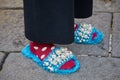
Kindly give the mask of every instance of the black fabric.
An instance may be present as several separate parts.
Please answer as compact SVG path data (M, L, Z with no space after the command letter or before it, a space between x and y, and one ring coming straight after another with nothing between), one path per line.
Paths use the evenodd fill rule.
M74 40L74 18L84 18L88 17L92 15L92 0L23 0L24 2L24 12L25 30L25 35L29 40L41 43L47 43L64 44L69 44L73 42Z
M87 18L91 16L92 16L93 0L74 0L74 14L75 18Z

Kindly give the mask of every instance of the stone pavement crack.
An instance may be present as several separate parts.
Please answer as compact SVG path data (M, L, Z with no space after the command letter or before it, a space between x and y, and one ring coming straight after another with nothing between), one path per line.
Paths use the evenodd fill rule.
M4 64L7 57L8 57L9 53L4 53L5 55L2 60L0 66L1 64L0 69L1 72L3 65Z
M111 58L116 58L120 59L119 55L118 57L110 55L110 54L107 56L94 55L86 55L80 54L82 55L77 55L77 57L81 56L82 57L95 57L104 58L102 57L106 58L110 57Z
M23 10L23 7L9 7L11 8L7 7L0 7L0 10Z
M109 53L109 57L113 56L112 55L112 45L113 33L113 22L114 16L113 18L113 13L111 13L111 28L109 38L109 51L108 51Z
M7 53L21 53L21 51L0 51L0 52Z

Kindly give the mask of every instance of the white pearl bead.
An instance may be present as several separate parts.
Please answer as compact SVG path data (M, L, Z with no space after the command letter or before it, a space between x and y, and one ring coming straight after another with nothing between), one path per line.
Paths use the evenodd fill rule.
M82 40L78 41L81 42L82 42Z
M64 48L60 48L62 49L60 50L64 52L66 50Z
M93 27L89 27L89 30L93 29L91 28Z
M68 49L69 48L64 48L64 51L67 51Z
M84 38L88 38L88 36L86 35L84 35Z
M55 69L51 68L49 69L52 71Z
M47 68L51 71L55 70L51 67L49 67Z
M71 55L72 53L70 50L69 54Z
M57 58L57 62L61 62L61 59L59 58Z
M55 56L53 53L52 58L56 58L56 54Z
M57 62L53 62L54 65L57 65Z
M80 36L83 38L85 36Z
M61 54L61 51L60 50L56 50L56 54L59 55Z
M84 38L83 41L84 42L85 42Z
M82 33L80 31L79 36L82 36Z
M47 66L50 64L48 62L44 62L44 65Z
M51 57L48 61L51 62L52 62L52 61Z
M70 54L71 53L66 53L66 56L69 56Z
M64 59L67 57L64 55L61 56L63 60Z
M89 24L88 23L89 27L93 27L91 26L93 25Z
M83 28L85 25L86 24L82 24Z
M90 34L90 31L85 32L88 34Z
M81 29L82 33L84 30L82 27Z

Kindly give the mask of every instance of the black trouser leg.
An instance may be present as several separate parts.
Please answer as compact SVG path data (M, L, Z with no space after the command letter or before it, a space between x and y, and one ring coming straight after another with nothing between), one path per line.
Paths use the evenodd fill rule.
M82 18L90 16L92 13L92 0L23 0L24 2L24 11L25 29L25 35L29 40L41 43L47 43L64 44L69 44L73 42L74 40L74 17L78 18Z

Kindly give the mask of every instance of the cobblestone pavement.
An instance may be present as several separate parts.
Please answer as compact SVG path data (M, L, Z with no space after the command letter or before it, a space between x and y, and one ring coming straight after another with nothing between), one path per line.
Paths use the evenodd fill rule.
M83 19L75 19L75 22L85 22L93 24L98 28L104 32L105 36L103 42L97 45L76 45L78 44L62 45L67 47L75 53L76 53L77 57L81 63L81 69L77 72L73 74L69 75L60 75L49 73L43 70L39 67L32 61L28 59L27 59L21 55L20 51L28 42L28 41L24 36L24 31L23 10L23 5L22 0L0 0L0 80L120 80L120 49L119 51L120 45L120 4L120 0L94 0L94 5L93 16L89 18Z

